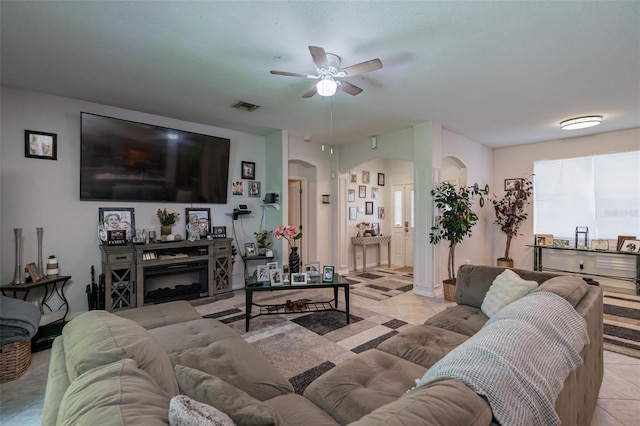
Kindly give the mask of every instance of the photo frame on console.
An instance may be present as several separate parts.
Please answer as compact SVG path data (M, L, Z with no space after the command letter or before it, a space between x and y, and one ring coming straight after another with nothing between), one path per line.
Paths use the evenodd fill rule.
M226 226L213 226L212 229L212 238L226 238Z
M186 235L188 239L190 232L197 231L200 238L206 238L210 231L209 227L211 222L210 213L210 208L185 208L186 226Z
M640 253L640 240L634 239L624 239L622 243L621 247L619 251L621 252L632 253Z
M135 208L121 208L115 207L113 208L99 208L98 215L98 235L100 244L112 245L121 244L120 241L127 243L131 242L135 231Z
M322 278L322 282L325 283L329 283L333 282L334 278L334 266L324 266L323 269Z
M307 274L303 272L301 273L291 273L291 284L294 285L306 285L307 283Z

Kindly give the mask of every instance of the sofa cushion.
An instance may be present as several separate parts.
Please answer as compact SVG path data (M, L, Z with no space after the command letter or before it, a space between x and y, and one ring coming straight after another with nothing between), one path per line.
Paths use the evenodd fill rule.
M506 268L502 267L479 265L461 265L458 270L456 282L456 303L463 305L468 305L480 308L486 294L496 277L503 272ZM511 269L520 276L523 280L536 280L539 284L559 274L533 271L520 269Z
M503 307L523 297L533 291L539 284L535 281L528 281L523 279L512 270L506 269L495 278L486 295L481 306L482 312L490 318L496 314Z
M71 383L62 400L58 414L57 425L90 426L98 424L103 425L168 425L168 410L170 398L145 371L139 369L136 362L130 359L124 359L110 364L97 367L84 373Z
M564 276L564 275L549 279L539 286L533 291L542 291L551 292L560 296L571 303L574 309L587 292L588 286L586 282L581 278L576 276Z
M172 301L174 302L163 303L155 305L151 305L138 308L119 311L115 315L132 320L146 329L151 329L202 318L202 317L190 303L186 301Z
M269 405L262 403L246 393L217 377L192 368L178 365L174 368L181 393L197 401L214 407L232 418L235 423L248 426L255 425L275 425L276 417L275 413Z
M262 401L281 394L293 393L293 388L287 379L283 377L264 355L260 351L245 340L231 328L214 319L200 319L170 326L157 328L150 331L167 351L171 364L187 366L218 377L255 398Z
M396 400L415 384L415 380L423 375L427 369L403 359L375 349L371 349L350 358L327 372L312 382L304 392L304 396L310 400L334 418L339 424L347 424L357 420L378 408Z
M235 426L236 424L229 416L214 407L208 405L191 399L184 395L178 395L171 399L169 407L169 420L170 426Z
M280 395L265 401L265 403L272 407L277 413L280 420L279 424L290 426L337 426L338 424L334 419L309 400L298 394L292 394Z
M481 329L488 320L488 317L483 313L479 307L463 305L457 305L448 308L427 319L424 324L445 329L468 336L471 336Z
M66 361L66 368L70 380L74 381L82 374L94 368L129 358L135 360L140 369L148 373L164 391L173 396L179 393L172 365L167 355L152 335L139 325L129 320L104 311L90 311L80 315L71 321L64 327L62 332Z
M453 349L469 338L468 336L444 329L427 325L417 325L386 340L377 347L377 349L402 358L424 367L429 368Z
M454 379L442 379L414 389L395 401L381 407L350 425L351 426L369 426L376 424L388 426L423 425L438 425L445 424L450 425L483 426L490 425L492 418L491 409L485 400L459 381ZM446 423L442 422L446 419Z

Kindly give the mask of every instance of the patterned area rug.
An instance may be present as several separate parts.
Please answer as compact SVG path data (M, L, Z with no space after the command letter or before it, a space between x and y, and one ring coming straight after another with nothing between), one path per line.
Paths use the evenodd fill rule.
M355 294L378 301L386 299L413 289L413 279L412 268L391 269L378 267L379 268L368 269L367 272L356 272L343 276L350 284L350 293Z
M638 358L640 358L640 296L604 291L604 345L605 349Z

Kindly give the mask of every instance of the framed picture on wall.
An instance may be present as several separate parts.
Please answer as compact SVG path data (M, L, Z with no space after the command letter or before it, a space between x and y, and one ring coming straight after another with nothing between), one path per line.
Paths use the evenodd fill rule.
M353 221L357 220L357 207L349 207L349 220L353 220Z
M365 215L373 215L373 209L374 211L373 202L369 201L368 201L366 202L365 203Z
M112 241L120 241L123 236L125 243L132 242L133 234L135 227L135 217L133 208L115 208L99 208L98 217L98 234L100 244L108 244ZM109 239L110 234L113 238Z
M375 200L379 199L379 188L375 187L372 187L371 190L371 198Z
M350 174L350 182L355 183L357 183L357 173L355 171L351 171Z
M359 188L359 198L366 198L366 186L362 185L360 185Z
M385 186L385 174L383 173L378 173L378 186Z
M25 130L25 157L42 159L57 160L57 134L30 130Z
M261 196L261 192L260 183L259 181L249 181L248 184L248 196L251 197L259 197Z
M242 172L241 177L243 179L255 180L255 163L253 162L242 161L241 164L241 168Z
M385 217L385 208L383 207L378 207L378 219L384 219Z
M510 179L505 179L504 184L504 190L507 191L517 191L521 189L522 189L523 183L523 179L521 178L512 178Z
M355 189L349 189L348 188L347 193L348 202L355 202Z
M237 196L243 196L244 194L244 184L242 180L238 181L233 181L232 186L232 195Z
M363 170L362 173L362 183L366 184L370 183L370 172L368 171Z

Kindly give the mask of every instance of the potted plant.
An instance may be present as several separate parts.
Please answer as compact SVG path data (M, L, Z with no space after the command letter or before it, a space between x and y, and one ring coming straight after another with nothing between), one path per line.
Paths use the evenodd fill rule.
M494 223L500 226L501 231L507 235L504 257L497 259L497 266L513 267L513 261L509 256L510 247L512 238L518 235L519 228L529 215L526 211L533 193L533 184L531 180L527 178L523 178L517 182L513 189L508 189L501 198L494 197L491 201L495 211L496 218Z
M451 301L455 301L455 248L466 236L471 236L473 226L478 222L478 215L471 209L474 197L488 195L488 186L481 190L477 185L457 188L449 182L441 182L438 187L431 191L435 205L439 212L435 225L429 235L430 244L436 244L442 240L447 240L449 244L448 263L447 262L448 279L444 281L445 299Z
M291 251L289 257L289 269L291 273L295 273L299 272L300 264L300 259L299 255L297 251L299 249L295 245L295 241L302 238L302 232L300 232L298 227L294 225L280 225L274 232L274 236L278 239L286 239L289 244Z
M171 235L171 226L175 224L180 213L175 212L169 213L166 208L164 210L158 209L156 214L161 224L161 236Z

